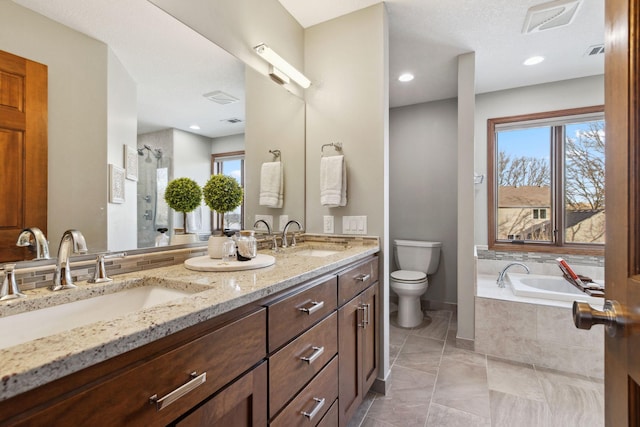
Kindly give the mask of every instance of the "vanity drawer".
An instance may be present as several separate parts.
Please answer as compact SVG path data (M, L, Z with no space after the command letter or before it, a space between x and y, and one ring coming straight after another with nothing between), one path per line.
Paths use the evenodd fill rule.
M225 325L188 343L142 363L109 379L87 387L81 392L39 413L27 420L24 425L45 425L55 420L58 425L120 425L135 426L166 425L208 397L266 357L266 313L264 309L260 310ZM153 395L158 399L155 403L151 401Z
M335 276L331 276L322 279L313 286L268 305L268 347L270 353L285 344L336 309L337 305L337 280Z
M338 401L336 400L331 406L330 408L322 419L317 425L317 427L334 427L338 426L339 418L338 419L339 414L338 407Z
M283 406L292 397L310 380L321 370L324 365L337 354L337 313L335 312L269 358L269 380L270 388L269 399L270 417L274 416Z
M337 355L285 408L274 420L270 425L274 427L315 426L320 422L336 400L338 396L338 360Z
M376 256L360 264L338 273L338 298L339 306L343 304L378 280L378 257Z

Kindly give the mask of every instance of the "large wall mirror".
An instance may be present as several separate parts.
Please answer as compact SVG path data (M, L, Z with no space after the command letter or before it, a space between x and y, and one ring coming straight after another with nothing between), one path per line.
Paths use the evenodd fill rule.
M117 251L153 246L160 227L183 227L181 216L168 209L161 196L164 185L173 178L188 177L203 185L210 175L212 154L244 151L245 229L253 226L257 214L271 216L276 229L281 215L304 221L304 102L186 26L148 2L65 0L54 4L46 0L14 0L0 3L0 49L47 65L49 78L49 137L47 235L53 257L63 231L74 227L84 234L90 252ZM281 209L267 208L258 204L261 164L273 160L269 150L281 150L285 179L285 203ZM187 219L191 229L205 239L211 232L210 213L204 204ZM125 171L124 198L114 198L110 194L114 184L109 172L110 164ZM256 126L248 127L248 120L256 120Z

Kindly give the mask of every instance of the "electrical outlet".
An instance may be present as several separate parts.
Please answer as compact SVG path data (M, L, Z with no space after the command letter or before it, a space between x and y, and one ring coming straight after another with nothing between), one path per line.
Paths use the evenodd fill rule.
M279 218L279 231L283 231L286 225L289 220L289 216L287 215L280 215Z
M334 232L334 216L330 215L326 215L324 216L323 227L323 232L329 234L333 234Z

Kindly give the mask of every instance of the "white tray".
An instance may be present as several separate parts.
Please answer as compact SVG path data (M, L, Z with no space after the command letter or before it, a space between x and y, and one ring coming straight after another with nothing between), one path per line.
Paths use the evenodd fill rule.
M220 259L213 259L208 256L201 256L187 259L184 263L185 268L197 271L210 271L214 272L231 271L238 271L262 268L270 266L275 263L275 259L273 256L264 254L258 254L257 257L247 261L238 261L224 262Z

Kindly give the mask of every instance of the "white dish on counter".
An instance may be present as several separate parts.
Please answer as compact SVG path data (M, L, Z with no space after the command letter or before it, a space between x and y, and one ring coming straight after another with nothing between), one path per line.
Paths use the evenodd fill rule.
M200 256L187 259L184 263L185 268L196 271L215 272L221 272L238 271L256 269L267 267L275 264L275 257L264 254L258 254L256 257L248 261L222 261L222 259L213 259L208 256Z

